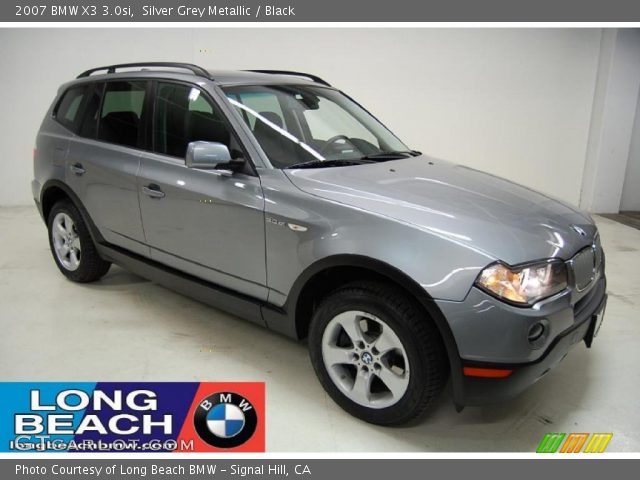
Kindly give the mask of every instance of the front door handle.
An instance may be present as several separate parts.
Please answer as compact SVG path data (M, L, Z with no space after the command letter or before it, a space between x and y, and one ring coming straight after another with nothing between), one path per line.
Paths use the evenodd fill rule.
M75 174L79 176L83 175L86 171L82 165L81 163L76 163L71 165L70 166L70 170Z
M145 186L142 189L145 194L152 198L161 198L165 197L165 193L161 191L159 186L154 184L149 184L151 185Z

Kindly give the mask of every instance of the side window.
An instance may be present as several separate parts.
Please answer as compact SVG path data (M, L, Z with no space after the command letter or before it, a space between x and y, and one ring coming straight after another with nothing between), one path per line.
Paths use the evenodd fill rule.
M73 87L69 89L64 93L55 110L54 117L58 122L67 128L77 133L80 116L79 113L80 107L84 98L85 98L86 86L82 84L82 86Z
M98 139L116 144L134 147L138 146L141 129L141 119L143 111L146 87L146 81L117 81L106 83L103 100L98 123Z
M188 144L193 141L206 141L224 143L232 152L241 150L239 145L230 131L220 110L206 98L200 89L188 85L159 82L155 102L153 127L154 151L159 153L181 158L185 157Z
M199 94L199 90L196 89L198 93L197 97L194 93L195 100L189 102L189 111L196 111L206 113L213 114L213 109L209 102L203 96Z

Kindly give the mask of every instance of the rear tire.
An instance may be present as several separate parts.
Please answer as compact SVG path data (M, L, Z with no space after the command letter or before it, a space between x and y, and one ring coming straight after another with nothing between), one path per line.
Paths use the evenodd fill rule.
M100 257L86 225L76 206L70 200L61 200L52 207L48 217L48 227L50 248L55 262L59 269L66 277L75 282L82 283L92 282L101 279L108 271L111 264Z
M442 389L448 376L448 361L438 330L422 308L400 288L379 282L354 282L338 289L324 299L314 313L309 330L309 343L311 362L322 385L335 402L350 414L367 422L382 425L399 425L418 419Z

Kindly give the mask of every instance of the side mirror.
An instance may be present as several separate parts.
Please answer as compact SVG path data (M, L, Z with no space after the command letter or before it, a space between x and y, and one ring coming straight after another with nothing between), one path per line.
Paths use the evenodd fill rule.
M203 169L213 169L234 171L237 170L238 162L241 166L244 161L232 160L231 154L227 146L221 143L215 142L199 141L189 142L186 155L185 163L188 168Z

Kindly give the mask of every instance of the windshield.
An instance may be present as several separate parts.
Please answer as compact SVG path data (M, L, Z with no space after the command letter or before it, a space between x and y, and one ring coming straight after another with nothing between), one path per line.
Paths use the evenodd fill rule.
M285 168L307 163L311 166L324 161L333 164L342 161L346 163L389 152L405 152L409 149L388 130L361 107L342 93L329 88L301 85L229 86L223 89L232 104L250 128L274 167Z

